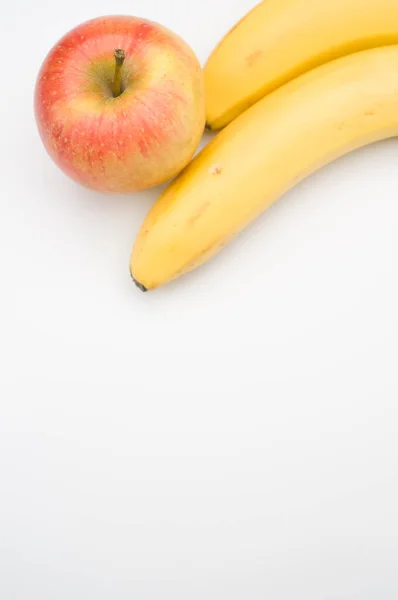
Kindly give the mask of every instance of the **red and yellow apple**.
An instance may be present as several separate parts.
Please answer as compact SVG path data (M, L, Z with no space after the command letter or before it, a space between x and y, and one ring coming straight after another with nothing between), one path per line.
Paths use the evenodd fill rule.
M178 36L161 25L142 19L125 16L109 16L92 20L82 24L64 36L49 53L42 66L36 83L35 98L35 114L41 138L50 156L67 175L87 187L101 191L126 193L151 188L173 177L185 167L197 149L205 124L204 78L202 69L192 49Z

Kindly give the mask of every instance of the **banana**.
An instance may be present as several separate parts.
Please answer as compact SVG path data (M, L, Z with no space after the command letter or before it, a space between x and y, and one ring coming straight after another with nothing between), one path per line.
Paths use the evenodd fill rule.
M324 165L353 150L373 142L398 135L398 45L364 51L335 60L313 70L290 82L266 97L249 109L216 136L212 141L168 187L149 213L141 228L133 250L130 266L132 276L142 289L153 289L193 269L214 255L239 232L295 184Z
M317 66L351 53L398 43L398 0L265 0L240 21L220 43L210 57L205 67L207 106L207 124L210 129L221 129L253 104L282 85Z

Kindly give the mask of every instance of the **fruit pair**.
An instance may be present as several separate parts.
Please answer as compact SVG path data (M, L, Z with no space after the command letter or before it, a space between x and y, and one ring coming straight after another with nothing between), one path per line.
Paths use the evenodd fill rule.
M88 187L108 191L129 192L154 186L182 171L161 196L144 221L133 250L130 271L141 290L153 289L202 264L296 183L333 159L371 142L398 135L398 0L264 0L233 28L211 55L203 73L192 50L179 38L157 24L130 17L108 17L87 22L64 37L50 53L41 70L36 87L35 110L41 136L50 155L65 172ZM196 149L205 125L204 87L206 92L207 122L210 129L226 128L186 167Z

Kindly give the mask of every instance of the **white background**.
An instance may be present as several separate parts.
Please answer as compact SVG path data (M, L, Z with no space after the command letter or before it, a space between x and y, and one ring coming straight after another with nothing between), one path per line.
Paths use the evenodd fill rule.
M162 290L144 295L130 281L128 265L131 248L141 222L160 190L129 197L108 197L79 188L52 165L37 135L32 105L35 77L48 50L65 32L86 19L110 13L134 14L157 20L178 32L192 45L202 62L225 31L255 3L251 0L215 0L211 1L163 0L19 0L0 3L2 78L0 101L0 351L0 597L4 600L385 600L398 598L398 315L398 140L377 144L338 161L298 186L211 263Z

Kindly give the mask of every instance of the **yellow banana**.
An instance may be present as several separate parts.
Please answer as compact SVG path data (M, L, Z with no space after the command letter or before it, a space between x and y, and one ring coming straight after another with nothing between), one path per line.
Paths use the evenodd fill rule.
M147 216L136 241L130 264L133 277L143 290L155 288L198 266L213 255L284 193L305 177L327 163L357 148L375 141L398 135L398 45L364 51L330 62L299 77L266 97L245 112L220 133L169 186Z
M207 107L207 124L212 129L221 129L250 106L282 85L317 66L351 53L398 43L398 0L265 0L240 21L221 42L211 55L205 68Z

